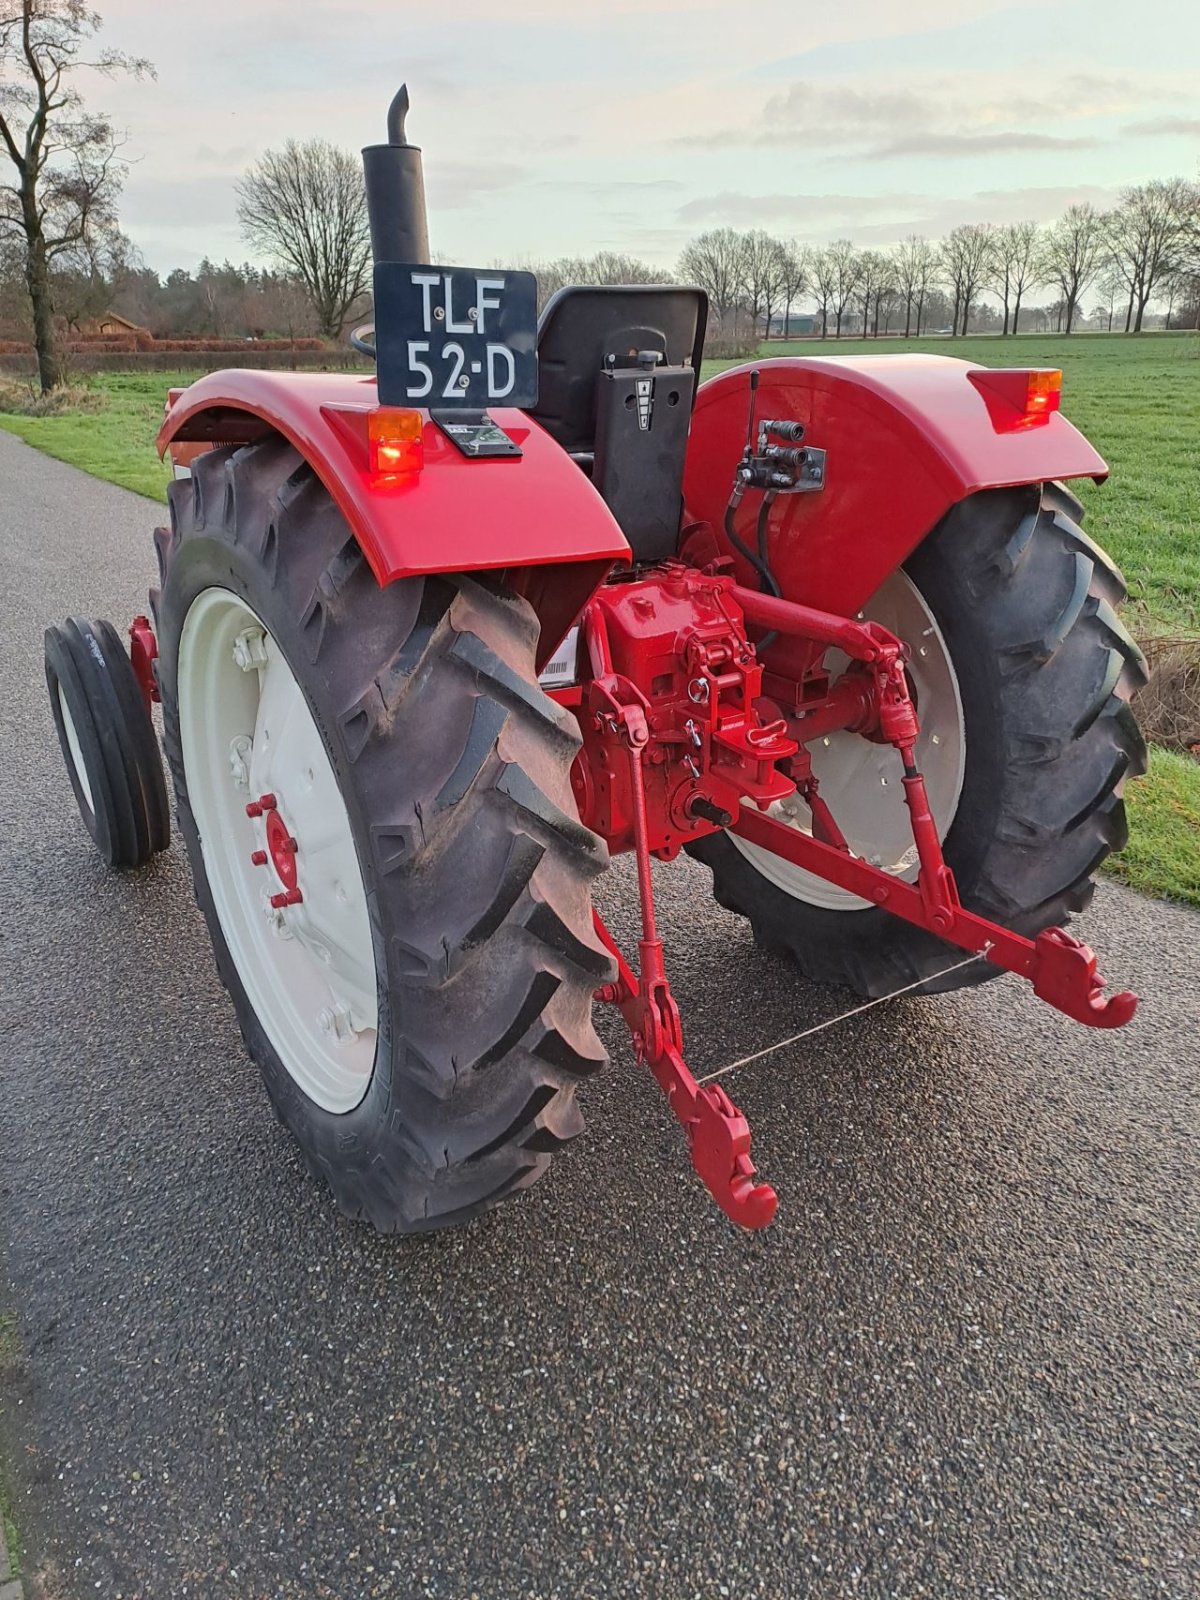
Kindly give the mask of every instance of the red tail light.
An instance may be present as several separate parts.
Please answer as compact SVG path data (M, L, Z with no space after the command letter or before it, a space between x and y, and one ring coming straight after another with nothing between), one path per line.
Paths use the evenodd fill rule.
M967 373L968 377L987 403L992 422L998 431L1033 425L1047 420L1061 406L1062 372L1058 369L994 369L980 368Z
M1024 412L1028 416L1044 415L1061 409L1062 371L1057 369L1036 369L1028 372Z

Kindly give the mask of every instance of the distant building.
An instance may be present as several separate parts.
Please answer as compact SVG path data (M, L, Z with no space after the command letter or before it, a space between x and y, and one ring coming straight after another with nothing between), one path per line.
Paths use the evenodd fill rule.
M820 317L813 312L794 312L786 320L788 337L811 337L820 333ZM783 337L785 326L784 314L772 314L770 337Z
M102 315L85 322L80 330L83 335L105 338L151 337L150 330L110 310Z

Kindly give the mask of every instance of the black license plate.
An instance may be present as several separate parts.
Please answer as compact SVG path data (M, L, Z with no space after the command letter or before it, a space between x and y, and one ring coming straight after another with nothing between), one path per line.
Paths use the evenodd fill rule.
M537 293L535 276L530 272L413 265L385 262L374 267L375 327L379 399L385 405L480 411L491 405L531 409L537 402Z

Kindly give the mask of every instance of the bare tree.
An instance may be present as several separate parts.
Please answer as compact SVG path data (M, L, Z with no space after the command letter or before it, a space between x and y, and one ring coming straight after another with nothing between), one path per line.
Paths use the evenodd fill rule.
M712 308L723 325L739 304L745 275L745 236L729 227L707 232L692 240L681 253L678 268L678 277L682 282L693 283L706 291Z
M12 182L0 186L0 238L16 237L21 248L42 392L61 384L64 370L55 348L52 270L58 258L117 228L115 208L124 173L118 158L122 140L105 115L86 110L74 76L83 67L109 75L126 71L138 76L152 72L149 63L114 50L89 51L102 20L80 0L0 0L0 148L12 169Z
M1071 334L1081 296L1096 274L1103 257L1105 238L1104 219L1089 202L1069 207L1063 217L1048 230L1043 261L1045 280L1060 290L1063 309L1064 333Z
M810 285L821 321L821 339L825 340L828 335L829 314L832 305L836 278L836 269L831 250L827 247L813 253L810 265Z
M523 261L519 263L522 268L533 272L537 278L539 315L555 292L568 285L620 285L659 284L671 281L671 273L645 263L639 258L611 251L602 251L591 257L562 257L547 261ZM495 265L513 269L518 263L507 261Z
M1198 204L1196 186L1179 179L1164 181L1156 180L1123 190L1118 206L1105 220L1108 249L1114 266L1128 290L1130 311L1126 331L1141 332L1146 307L1160 283L1170 278L1185 259L1190 222Z
M357 155L338 149L321 138L299 143L291 139L281 150L267 151L236 185L241 232L250 245L268 254L301 280L310 296L321 333L331 339L339 338L353 304L368 290L371 254L362 165Z
M637 258L622 253L603 251L591 257L583 258L564 258L551 264L551 270L560 274L563 284L618 285L658 284L668 280L669 275Z
M793 240L783 245L780 263L780 288L784 313L784 339L790 338L790 321L793 304L809 285L810 265L811 258L808 249Z
M831 244L825 253L831 283L830 302L835 318L836 337L840 339L844 317L858 289L862 271L861 256L849 240L842 239Z
M752 334L757 335L759 317L766 316L768 338L771 307L779 292L779 253L781 248L777 240L762 230L753 230L742 235L741 276L740 284L741 296L750 315Z
M991 229L985 224L965 224L953 229L941 245L941 261L953 292L954 302L954 315L952 319L952 333L967 333L972 303L986 280L992 245Z
M95 231L70 250L64 251L56 257L51 275L51 291L56 315L66 326L68 332L78 332L89 318L97 318L112 305L116 285L142 269L141 258L128 239L116 229L101 232Z
M871 313L878 285L883 269L883 259L878 251L864 250L858 253L858 275L855 287L855 300L862 315L862 338L867 338Z
M926 301L937 283L940 263L937 249L923 236L914 234L906 237L898 248L895 259L899 291L905 303L905 339L911 335L915 308L915 336L920 337Z
M1001 299L1003 308L1002 335L1017 334L1021 303L1025 294L1037 281L1041 251L1039 231L1035 222L1025 221L998 227L993 230L987 284Z
M1097 278L1096 287L1102 298L1096 308L1095 317L1105 323L1107 332L1112 332L1117 296L1122 295L1125 287L1123 278L1110 257Z
M890 331L890 319L899 295L898 274L892 251L884 251L879 253L873 296L872 315L872 332L875 337L880 336L882 318L884 336Z
M1200 331L1200 267L1189 265L1172 275L1172 308L1177 304L1179 308L1178 315L1174 318L1176 327L1191 328Z

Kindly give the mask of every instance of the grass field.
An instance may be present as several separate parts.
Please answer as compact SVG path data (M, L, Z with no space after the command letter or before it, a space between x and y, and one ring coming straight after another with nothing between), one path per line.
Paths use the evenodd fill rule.
M43 417L28 416L0 411L0 425L48 454L123 487L164 501L170 472L157 458L153 441L162 422L165 399L169 388L185 386L200 374L196 372L100 373L86 384L100 396L99 408Z
M1200 337L1193 335L1114 336L1084 335L1068 339L1036 336L901 341L772 343L764 355L846 355L914 349L955 356L988 365L1058 366L1064 371L1064 412L1093 442L1110 464L1113 476L1105 485L1075 485L1087 507L1089 532L1118 560L1131 587L1130 626L1142 637L1165 630L1200 637ZM152 448L167 389L188 383L196 373L103 374L90 381L100 400L97 409L42 418L0 413L0 425L56 457L151 498L164 499L168 475ZM1200 763L1156 751L1148 778L1130 786L1131 845L1109 868L1130 885L1200 906ZM707 363L705 376L730 363Z

